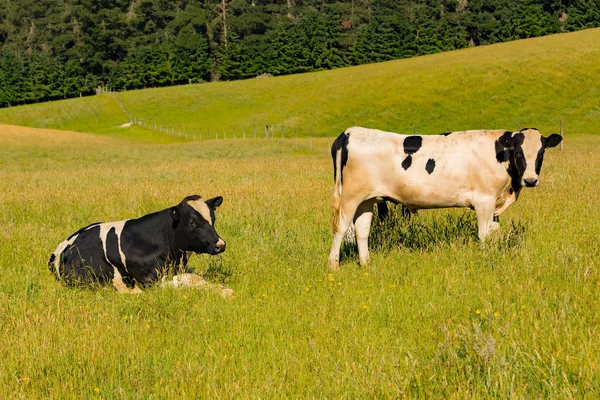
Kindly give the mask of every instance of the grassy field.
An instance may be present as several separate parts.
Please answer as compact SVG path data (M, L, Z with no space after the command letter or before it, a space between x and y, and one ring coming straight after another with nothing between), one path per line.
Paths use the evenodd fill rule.
M501 232L492 242L482 247L477 241L474 215L470 210L426 211L406 224L394 213L394 222L374 227L371 266L359 269L355 252L345 249L340 272L331 275L325 267L330 244L332 170L326 139L315 140L313 151L263 140L154 144L139 144L104 136L0 126L0 331L0 392L6 398L282 398L286 397L363 398L383 397L440 398L600 398L599 222L600 136L569 136L562 151L547 151L539 189L524 189L520 200L503 215ZM130 218L171 206L190 194L226 197L217 218L217 230L229 245L222 257L194 256L190 264L211 281L228 284L237 294L231 301L200 290L149 289L140 295L121 295L109 289L87 290L62 287L45 266L55 246L78 228L92 222Z
M207 132L239 136L243 129L252 134L256 123L258 135L264 134L265 123L274 124L276 135L280 136L281 126L285 126L284 135L291 137L297 128L300 136L307 137L310 131L319 136L336 135L348 126L357 125L402 132L436 133L484 127L514 129L533 125L545 132L557 131L562 119L567 134L600 133L600 28L583 31L505 43L377 64L307 74L232 82L224 82L125 92L113 96L109 94L0 110L0 123L105 134L149 142L160 142L181 140L140 127L125 129L117 128L128 120L119 106L119 102L138 119L181 130L206 136Z

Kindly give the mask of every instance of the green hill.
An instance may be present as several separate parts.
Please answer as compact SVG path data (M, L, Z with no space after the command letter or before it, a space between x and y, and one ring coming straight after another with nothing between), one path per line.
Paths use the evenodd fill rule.
M228 138L245 130L250 135L256 125L259 134L264 134L264 123L274 124L276 135L280 136L282 123L287 137L297 128L300 136L308 136L310 131L319 136L335 135L348 126L359 125L401 132L437 133L442 131L481 128L512 128L534 126L545 132L557 131L562 119L566 133L600 134L600 28L583 31L466 49L444 53L388 62L306 74L231 82L222 82L125 92L10 108L0 110L0 123L70 130L110 135L146 141L168 141L176 139L140 126L126 129L118 127L129 120L117 101L139 120L192 133L226 131Z

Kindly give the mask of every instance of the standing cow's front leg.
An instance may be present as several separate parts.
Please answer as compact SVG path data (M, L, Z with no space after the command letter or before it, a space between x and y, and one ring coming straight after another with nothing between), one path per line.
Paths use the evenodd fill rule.
M356 212L354 219L354 223L360 262L361 266L366 266L369 262L368 239L373 213L374 200L368 200L361 203Z
M492 198L488 201L483 200L479 202L475 205L475 210L477 218L478 231L478 235L481 242L484 242L487 236L494 231L499 227L499 223L494 220L495 202Z

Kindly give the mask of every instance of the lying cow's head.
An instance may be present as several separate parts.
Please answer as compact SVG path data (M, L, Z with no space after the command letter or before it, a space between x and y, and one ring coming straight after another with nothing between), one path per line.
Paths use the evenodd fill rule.
M197 253L207 253L213 255L221 253L225 250L226 244L224 240L218 235L214 227L215 217L214 211L222 204L223 198L220 196L207 200L202 199L199 195L193 195L185 198L181 203L176 206L171 208L170 213L173 219L173 223L175 234L175 244L178 249L185 251L191 251Z
M543 160L545 149L557 146L562 140L562 136L556 134L552 134L546 138L536 129L525 128L517 132L506 132L497 140L505 149L506 159L503 161L509 161L509 172L513 178L513 183L519 187L525 186L530 187L534 187L538 185L539 181L539 176ZM498 159L500 162L500 155L498 154Z

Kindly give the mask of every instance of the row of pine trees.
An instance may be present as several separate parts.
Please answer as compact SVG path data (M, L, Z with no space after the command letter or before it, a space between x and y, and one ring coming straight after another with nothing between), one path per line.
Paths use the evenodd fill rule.
M600 26L600 2L596 0L357 0L342 1L321 0L3 0L0 4L0 107L92 94L99 88L123 90L255 77L263 74L278 75L306 72L409 57L455 49Z

